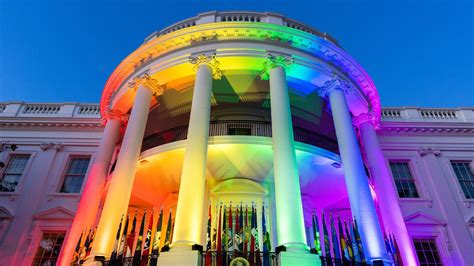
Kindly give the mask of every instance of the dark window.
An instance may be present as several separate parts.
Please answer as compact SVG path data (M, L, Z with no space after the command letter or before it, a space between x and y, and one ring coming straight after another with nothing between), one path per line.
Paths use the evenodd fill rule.
M89 155L88 157L72 157L69 162L68 168L64 177L60 192L63 193L79 193L81 189L88 167L90 159Z
M436 241L433 239L413 239L415 248L418 258L419 258L420 266L432 266L443 265L440 258L438 250L436 245Z
M44 232L41 240L38 247L33 261L33 265L56 265L57 260L65 237L65 232Z
M390 162L390 166L395 183L398 192L399 198L420 198L416 186L415 181L411 173L409 162L392 161L394 162Z
M30 155L16 154L11 156L9 161L2 175L0 186L0 191L9 192L14 192L18 185L21 177L29 159Z
M451 161L451 164L465 196L468 199L474 199L474 174L472 169L470 165L471 165L471 161Z
M251 128L241 127L229 127L228 130L228 135L251 135Z

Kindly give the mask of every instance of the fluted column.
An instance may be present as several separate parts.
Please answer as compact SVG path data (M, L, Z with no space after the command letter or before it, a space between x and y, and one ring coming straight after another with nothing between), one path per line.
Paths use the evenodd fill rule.
M414 246L408 233L398 200L397 193L394 188L391 176L378 140L375 128L375 118L373 112L360 115L354 119L354 124L358 126L361 138L365 151L369 168L375 188L376 195L379 195L378 202L383 222L388 233L393 233L398 244L402 248L400 251L404 265L419 265Z
M218 69L219 63L215 58L215 55L201 55L189 58L189 62L193 64L196 72L195 84L194 89L184 157L177 207L174 229L172 249L179 247L188 248L195 244L202 245L203 219L204 211L207 153L209 130L212 84L213 78L220 79L222 72Z
M295 150L290 104L289 93L287 85L285 68L291 64L293 61L280 55L276 56L269 55L264 66L265 70L262 73L262 79L269 79L270 85L272 132L274 167L275 196L276 206L276 219L278 246L285 246L288 251L295 250L309 250L306 244L306 239L300 185Z
M95 221L99 207L101 198L114 149L119 137L119 131L123 114L115 111L107 111L104 120L106 122L101 141L99 145L98 150L91 165L85 186L73 221L71 227L68 231L57 265L70 265L75 248L82 232L86 229L91 227Z
M129 88L136 92L135 97L117 161L115 169L112 175L108 191L98 226L92 249L92 257L97 256L102 256L109 257L112 251L114 241L122 215L126 214L131 194L139 155L142 143L150 105L153 94L161 94L163 90L154 79L150 78L146 73L135 78L134 81L129 83Z
M331 80L326 82L320 90L321 97L329 97L333 119L337 137L346 185L352 212L358 223L365 254L368 261L387 259L387 255L383 238L374 203L373 201L360 150L354 128L352 123L351 114L346 100L345 93L351 93L353 90L352 86L346 81L337 76Z

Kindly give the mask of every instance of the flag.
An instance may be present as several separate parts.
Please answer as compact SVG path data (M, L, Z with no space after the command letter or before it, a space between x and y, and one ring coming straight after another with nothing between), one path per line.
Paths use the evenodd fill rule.
M242 250L240 249L241 245L242 237L241 232L241 228L239 214L239 210L240 209L236 208L235 223L234 236L234 240L233 242L234 246L234 250L235 252L239 252Z
M115 243L114 241L113 251L111 255L110 260L114 260L117 259L117 250L120 237L122 223L123 219L123 215L122 215L118 230L116 236Z
M94 229L92 229L92 233L91 234L87 245L85 245L86 253L86 259L89 256L92 250L92 247L95 236L96 230Z
M334 258L339 259L341 259L341 256L339 246L339 241L334 223L334 219L333 218L332 213L330 213L330 221L332 237L332 243Z
M155 232L153 244L152 249L152 257L150 261L150 265L152 266L156 266L157 264L157 258L159 254L159 252L161 241L162 222L163 218L163 210L161 210L159 216L156 228L156 232Z
M124 251L125 257L132 257L132 255L133 245L135 241L136 229L137 216L136 212L135 212L132 224L132 228L129 234L128 235L126 242L125 250Z
M391 234L391 240L393 251L394 260L397 266L398 265L403 265L403 262L401 258L400 252L395 236L392 236Z
M218 231L217 233L218 226L217 223L217 218L220 214L220 212L218 213L217 214L218 210L217 203L215 207L215 213L216 211L217 215L212 215L212 221L211 223L215 225L213 228L211 224L211 228L212 232L211 246L211 250L216 250L217 240Z
M243 213L242 202L240 206L239 217L239 230L240 240L239 247L239 251L243 252L245 250L243 249L244 243L244 230L245 232L244 226Z
M385 246L387 253L388 256L390 260L392 260L394 263L394 258L392 252L389 239L388 239L386 234L384 232L384 238L383 236Z
M144 242L142 255L141 264L146 266L148 263L148 256L150 252L151 242L152 233L153 225L154 211L152 211L150 215L148 228L146 232L145 242Z
M222 237L221 243L222 245L222 261L224 265L227 265L227 252L226 254L227 248L227 232L226 211L226 207L224 204L224 209L222 221L222 233L221 231Z
M362 260L360 254L359 249L354 231L354 229L351 224L346 225L350 233L350 236L352 247L354 259L357 262L362 262Z
M220 254L222 251L222 225L221 227L222 222L221 218L222 210L222 204L219 208L218 219L217 228L218 226L217 235L217 248L216 246L217 252L217 266L221 266L222 264L222 256L220 256Z
M166 232L165 235L165 241L164 246L169 246L171 243L171 236L172 218L172 210L170 210L168 219Z
M232 205L230 205L229 210L228 220L227 233L227 239L226 237L227 243L227 251L233 252L234 251L233 236L233 232L232 213ZM230 257L233 254L229 254Z
M206 266L210 266L211 264L211 255L210 251L212 247L211 234L211 225L212 219L211 210L211 206L209 203L208 210L208 214L207 229L207 233L206 238L207 236L206 252L207 250L205 257L205 264Z
M143 215L140 227L134 254L133 259L133 265L139 265L141 260L142 249L143 239L144 230L146 218L146 209Z
M365 263L366 262L365 259L363 247L360 236L358 229L357 222L355 218L354 219L354 231L358 248L359 250L359 255L361 259L361 262Z
M118 250L118 258L120 261L123 257L123 252L125 247L125 243L127 236L128 230L129 218L130 218L128 214L127 217L121 239L120 240Z
M80 251L81 249L82 239L84 232L81 232L81 234L77 243L72 259L71 264L75 264L79 262Z
M257 216L257 210L252 205L252 226L251 228L252 238L250 242L250 254L251 258L250 260L250 264L255 264L260 265L260 252L259 248L260 246L258 241L258 237Z
M351 254L350 248L344 236L344 232L341 221L339 215L338 218L338 227L340 243L341 251L343 253L343 257L345 260L346 261L351 261L351 257L350 252Z
M265 210L263 204L262 206L262 224L263 244L263 266L269 266L270 264L269 257L269 253L268 253L271 249L270 235L266 227Z
M80 261L84 261L87 257L87 249L90 242L90 239L92 231L92 226L89 230L85 239L84 246L82 248L80 255Z
M314 247L317 253L317 254L321 254L321 248L320 237L319 226L316 211L313 211L312 220L313 233L314 243Z
M245 211L244 226L243 235L244 240L243 247L243 251L246 257L249 257L246 255L248 255L247 253L249 250L248 246L250 242L249 240L251 239L251 233L249 224L248 219L248 209L246 205Z
M330 257L330 244L329 239L328 232L324 216L324 212L322 215L323 231L324 245L325 253L324 251L323 257Z

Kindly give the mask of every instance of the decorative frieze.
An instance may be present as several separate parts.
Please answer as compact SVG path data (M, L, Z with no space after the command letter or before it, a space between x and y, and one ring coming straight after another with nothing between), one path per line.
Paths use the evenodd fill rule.
M201 54L197 56L192 56L188 58L188 62L194 65L194 71L196 71L198 67L202 64L205 64L211 67L212 71L213 78L219 80L223 76L223 72L222 71L219 67L220 67L220 62L216 59L216 55L215 53L210 55L202 54Z
M63 144L61 143L49 143L43 142L45 143L41 143L40 146L41 150L45 151L49 149L55 149L57 151L61 151L63 148Z
M266 60L263 64L263 69L261 73L260 74L262 80L269 80L270 70L278 66L282 67L286 69L290 67L294 62L295 61L293 57L289 56L281 55L277 55L267 54Z

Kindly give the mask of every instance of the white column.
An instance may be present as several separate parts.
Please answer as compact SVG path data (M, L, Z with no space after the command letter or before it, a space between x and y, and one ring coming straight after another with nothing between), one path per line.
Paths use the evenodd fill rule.
M266 74L269 78L270 86L271 113L274 166L275 199L276 203L276 219L278 246L285 246L287 251L296 250L309 250L306 244L306 237L304 223L304 219L298 170L295 151L292 121L289 94L286 78L285 67L293 62L282 56L269 56L265 64Z
M142 143L150 106L151 98L154 92L158 91L162 94L162 89L156 84L156 80L150 78L146 73L134 79L135 80L128 85L137 92L136 93L133 105L115 168L111 178L109 188L98 226L96 236L93 243L92 256L104 256L108 258L112 251L114 241L122 215L126 214L131 194L137 165Z
M222 74L218 68L218 63L213 56L200 55L189 59L192 64L195 64L196 76L186 143L177 207L173 237L172 251L178 247L182 247L189 250L192 245L197 244L202 246L204 226L203 225L203 216L205 212L205 203L207 150L208 142L211 103L212 83L213 78L219 78Z
M331 107L334 122L347 189L352 212L357 221L366 258L369 261L387 259L387 255L383 238L374 203L372 197L357 139L353 126L351 116L345 96L345 92L352 90L350 85L339 77L336 77L332 80L326 82L324 87L320 91L321 97L329 96L329 100Z
M402 247L400 251L404 265L419 265L414 246L408 233L398 200L397 193L394 188L391 176L382 151L378 140L374 125L375 119L372 112L367 114L359 115L354 121L358 125L361 138L363 143L368 164L374 185L376 194L378 195L378 204L380 209L383 222L388 233L393 233L397 242L398 246Z
M118 140L121 121L121 114L109 111L106 114L107 118L101 141L99 145L98 150L91 165L87 179L72 225L68 232L58 261L58 265L70 265L73 254L78 241L81 234L84 230L89 228L94 224L97 214L99 208L100 202L111 160L115 146Z

